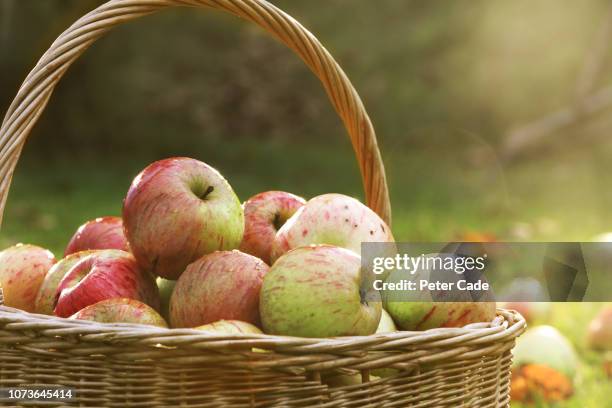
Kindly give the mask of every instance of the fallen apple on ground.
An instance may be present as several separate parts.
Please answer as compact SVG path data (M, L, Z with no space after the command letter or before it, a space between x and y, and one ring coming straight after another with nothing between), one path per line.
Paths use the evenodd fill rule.
M240 248L241 251L255 256L261 259L268 264L271 264L271 247L277 232L294 213L307 202L302 198L287 192L277 191L267 191L256 195L248 199L244 204L245 227L244 236Z
M35 299L48 271L49 271L55 262L55 258L51 252L38 246L19 244L8 248L0 252L0 286L3 292L4 305L11 307L18 308L28 312L35 312Z
M159 292L154 279L152 275L140 269L132 254L119 250L103 250L90 254L75 264L65 275L60 282L56 293L57 299L54 314L61 317L69 317L85 307L106 299L115 298L129 298L142 301L157 310L160 306Z
M517 343L513 351L513 361L511 395L514 401L531 402L541 399L552 402L566 399L573 394L573 384L578 365L578 358L572 345L558 330L550 326L537 326L529 330L517 339Z
M587 342L590 348L600 351L612 351L612 306L607 305L603 307L596 317L591 321L588 327Z
M129 323L149 325L161 327L167 327L166 321L151 307L137 300L125 298L111 298L95 303L84 308L72 315L69 319L89 320L104 323Z
M308 337L322 337L366 335L376 332L381 316L381 302L367 299L372 295L362 290L362 273L360 256L349 250L331 245L313 245L297 248L288 252L276 261L264 278L260 300L260 310L264 332L272 334Z
M189 264L204 255L219 250L229 250L238 248L243 238L244 226L244 214L239 200L229 184L218 171L204 163L194 159L180 157L162 160L149 165L133 181L124 201L123 210L123 219L125 230L132 251L142 269L168 279L177 279Z
M340 194L324 194L311 199L292 216L278 231L273 242L271 252L271 261L273 262L289 250L311 244L326 244L338 246L351 250L357 254L361 254L361 243L366 242L395 242L391 230L381 218L373 211L354 198Z
M263 279L269 268L262 260L234 249L233 251L218 251L202 257L188 266L177 282L170 300L170 322L172 327L194 327L224 319L229 320L240 320L256 325L260 324L259 311L259 298Z
M73 266L86 257L96 252L94 249L89 251L83 251L74 253L67 256L52 266L45 276L36 297L35 304L35 312L40 314L53 315L53 311L57 300L57 290L60 283L63 278L70 270Z
M118 217L102 217L87 222L79 227L71 239L64 253L64 257L80 251L100 249L116 249L129 251L129 245L124 233L122 220Z

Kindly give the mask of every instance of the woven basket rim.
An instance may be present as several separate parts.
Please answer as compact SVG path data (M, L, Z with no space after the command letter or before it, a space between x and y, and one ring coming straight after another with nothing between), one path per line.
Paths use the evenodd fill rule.
M291 346L307 347L313 349L374 350L378 351L392 349L397 345L442 342L446 345L455 341L459 344L474 343L484 343L490 341L501 341L517 337L526 329L526 322L523 316L514 310L498 309L496 317L490 322L475 323L456 328L437 328L420 331L399 331L361 336L354 336L319 338L311 338L265 334L218 334L191 328L166 328L136 324L122 323L102 323L93 321L64 318L27 312L16 308L0 306L0 325L11 325L11 329L32 330L44 335L47 330L53 337L59 333L69 333L73 335L99 334L102 340L105 335L114 342L139 338L147 338L152 342L156 341L163 342L163 338L187 336L190 342L224 340L231 340L237 343L243 342L251 346L255 340L258 345L273 348Z

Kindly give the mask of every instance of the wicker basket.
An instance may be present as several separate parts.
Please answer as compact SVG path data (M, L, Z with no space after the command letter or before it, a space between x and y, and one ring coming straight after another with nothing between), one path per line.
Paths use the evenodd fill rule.
M328 339L313 339L260 335L213 335L189 329L164 329L147 326L120 324L103 324L38 315L0 306L0 388L38 384L58 384L76 389L76 399L65 402L18 402L17 406L175 407L508 407L509 401L511 350L516 339L525 329L525 320L517 313L501 310L492 322L475 324L459 328ZM68 68L94 41L118 24L173 6L209 7L223 10L257 24L294 51L319 78L348 131L359 163L368 205L389 222L391 213L384 169L372 125L359 97L345 74L317 39L295 20L264 0L112 0L78 20L54 42L25 80L3 121L0 131L0 218L5 204L13 172L27 136L45 107L55 86ZM333 387L327 379L335 375L351 376L354 384ZM393 369L381 378L374 376L382 369Z

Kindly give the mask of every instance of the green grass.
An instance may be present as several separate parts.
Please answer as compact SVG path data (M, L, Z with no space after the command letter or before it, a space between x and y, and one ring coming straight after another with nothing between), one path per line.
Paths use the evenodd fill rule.
M612 155L611 146L602 146L599 153L577 151L560 153L556 156L503 167L490 155L477 150L448 148L441 150L433 142L410 150L407 146L385 146L385 159L392 196L394 232L398 240L449 240L471 230L495 234L501 240L585 240L612 227L612 193L605 187L606 175L612 173L612 165L606 158ZM145 165L159 157L153 155L105 157L81 157L70 155L37 161L26 155L15 176L0 237L1 247L17 242L28 242L46 246L60 256L70 236L82 222L98 216L120 214L122 200L132 179ZM270 189L288 190L307 197L327 192L341 192L361 197L361 186L356 165L349 145L334 140L325 146L287 145L276 142L227 142L222 148L205 145L188 153L217 167L225 175L243 200L257 192ZM612 383L605 379L601 369L602 357L585 349L584 338L586 325L600 306L596 304L558 304L548 323L558 328L573 341L581 357L581 368L575 396L569 401L557 406L571 408L601 408L609 405ZM187 151L175 150L171 154L184 155Z
M459 237L462 233L478 231L495 234L500 240L537 241L587 240L596 234L612 229L612 191L607 187L605 174L612 174L612 164L605 158L612 155L612 147L603 147L601 153L569 152L551 158L503 167L489 154L474 154L466 149L437 150L434 140L429 146L420 146L410 150L403 146L386 146L385 158L393 206L393 229L397 240L441 241ZM122 200L133 177L150 162L161 157L153 155L106 157L80 157L75 154L35 161L26 154L25 161L18 166L7 206L0 242L4 246L20 241L38 243L60 253L73 231L84 221L102 215L120 214ZM348 143L341 144L335 141L325 146L295 145L255 142L228 142L221 147L205 145L193 151L171 150L174 155L190 154L219 168L243 200L257 192L272 189L287 190L308 197L327 192L341 192L363 198L358 170Z

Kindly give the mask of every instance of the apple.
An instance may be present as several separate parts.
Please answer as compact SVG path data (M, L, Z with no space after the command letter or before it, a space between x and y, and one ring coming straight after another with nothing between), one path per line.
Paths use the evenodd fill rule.
M496 304L491 302L385 302L385 306L400 328L404 330L426 330L435 328L450 327L462 327L471 323L486 322L492 321L496 314Z
M355 385L359 385L364 384L363 379L362 375L360 373L348 374L333 372L334 373L326 374L322 375L322 382L326 385L331 388L347 387L352 386L351 389L353 393L355 390ZM380 376L370 374L369 378L369 382L365 384L375 381L380 380Z
M292 215L307 202L302 198L287 192L277 191L267 191L256 195L250 198L243 204L245 220L245 229L243 238L240 248L241 251L258 257L268 264L271 264L271 256L270 258L271 247L277 232Z
M518 338L513 354L511 397L515 400L524 402L545 401L557 401L565 399L573 394L573 383L578 367L578 357L571 343L556 328L549 326L538 326L528 330Z
M54 314L61 317L69 317L85 307L106 299L115 298L129 298L142 301L158 311L160 306L159 292L153 276L149 273L140 269L132 254L119 250L104 250L89 255L78 262L67 272L60 282L56 294L57 302L54 310Z
M253 324L258 325L260 321L259 314L259 299L262 282L269 268L262 260L234 249L233 251L219 251L204 256L188 266L177 282L170 299L170 322L172 327L194 327L224 319L229 320L239 320Z
M362 290L363 277L360 257L350 250L330 245L313 245L294 249L286 253L275 262L265 276L260 298L260 310L264 332L272 334L308 337L322 337L368 335L376 332L381 316L381 303L368 291Z
M590 323L588 327L587 340L589 347L595 350L606 351L612 351L612 306L609 305L604 307L594 319Z
M381 312L381 317L377 328L375 333L389 333L397 331L397 328L393 320L387 311L383 308Z
M98 251L92 250L73 253L67 256L52 266L47 273L38 291L35 302L35 312L40 314L53 315L53 311L57 300L56 295L59 284L67 272L77 263L86 257Z
M246 322L235 320L219 320L219 321L197 327L195 329L214 333L225 334L264 334L258 327ZM268 351L257 348L253 348L251 351L259 353L265 353ZM254 379L248 374L247 375L246 380L250 382Z
M47 273L55 262L54 255L49 251L40 247L32 245L17 244L0 252L0 286L3 292L4 305L11 307L18 308L28 312L33 312L35 309L35 300L39 289Z
M195 329L226 334L262 334L262 331L258 327L246 322L235 320L219 320L219 321L204 325L196 327Z
M129 251L129 246L123 230L123 224L121 218L117 217L102 217L87 222L79 227L75 234L74 234L64 252L64 256L81 251L99 249L116 249Z
M104 323L131 323L148 325L162 327L167 327L165 320L151 307L137 300L126 298L109 298L88 306L73 314L69 319L89 320Z
M492 321L496 315L496 303L492 301L484 301L492 298L490 291L482 293L482 300L475 302L470 291L457 289L447 290L437 290L431 291L426 289L414 291L384 290L381 294L385 308L399 328L403 330L415 331L446 327L461 327L473 323ZM453 288L457 288L458 279L465 279L466 276L442 270L422 268L417 270L396 269L391 271L386 279L385 284L397 284L407 281L419 283L422 279L429 282L453 283ZM439 254L427 254L426 258L439 256ZM444 298L449 301L436 301ZM486 280L482 276L479 281Z
M273 242L271 252L271 261L273 262L283 254L292 249L311 244L329 244L349 249L360 255L362 242L393 242L394 240L391 230L375 212L354 198L340 194L325 194L312 198L292 216L278 231Z
M529 329L517 339L516 345L513 351L513 367L517 367L528 364L538 364L548 366L565 375L571 380L575 377L578 366L578 357L570 341L555 328L551 326L543 325Z
M157 276L156 283L159 289L160 297L160 310L161 314L165 319L169 321L169 305L171 296L177 281L165 279Z
M194 159L180 157L158 161L145 168L132 182L123 204L123 217L125 232L133 253L141 268L164 278L176 280L189 264L204 255L219 250L229 250L238 248L243 238L244 226L244 216L241 204L231 187L218 171L203 162Z

